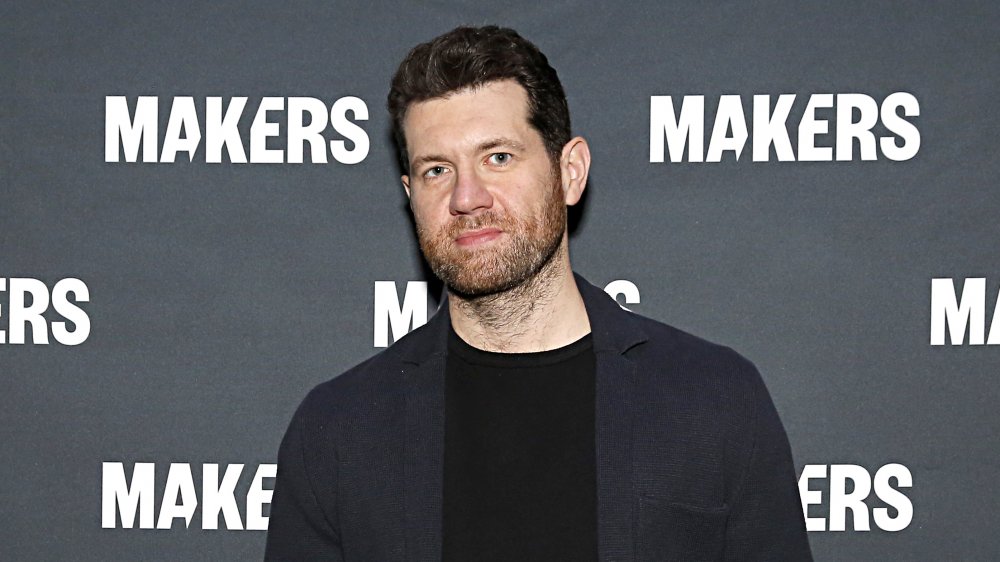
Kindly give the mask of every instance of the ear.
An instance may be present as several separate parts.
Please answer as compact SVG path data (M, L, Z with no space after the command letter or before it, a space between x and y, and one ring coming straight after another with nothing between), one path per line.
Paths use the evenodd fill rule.
M401 181L408 199L410 198L410 193L409 176L407 175L402 175L401 177Z
M589 170L591 157L587 141L579 136L572 139L564 146L561 154L560 163L562 185L566 204L570 206L575 205L581 198L585 188Z

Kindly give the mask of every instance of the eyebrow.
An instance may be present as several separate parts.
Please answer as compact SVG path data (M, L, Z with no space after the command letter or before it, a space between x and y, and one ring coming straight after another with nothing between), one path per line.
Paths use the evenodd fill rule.
M519 151L525 151L525 145L517 140L504 137L496 137L482 142L476 146L476 152L479 153L501 148L507 148ZM447 157L440 155L430 154L419 156L412 161L411 168L416 168L422 165L430 162L447 161Z
M515 140L503 137L498 137L481 142L477 147L477 152L483 152L499 148L510 148L516 150L523 151L525 148L523 143Z

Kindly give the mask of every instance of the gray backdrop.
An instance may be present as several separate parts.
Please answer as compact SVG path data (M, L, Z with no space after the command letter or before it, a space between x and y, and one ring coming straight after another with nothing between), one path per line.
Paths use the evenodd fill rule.
M54 339L55 322L67 320L53 305L45 313L49 343L0 344L0 433L3 449L0 556L7 560L238 559L262 555L265 532L203 529L200 504L189 526L175 518L169 530L140 529L139 518L102 528L103 463L155 464L155 513L159 515L168 473L188 462L201 500L203 466L245 464L234 494L245 525L247 494L257 467L275 462L277 446L292 412L308 389L374 353L374 281L396 281L401 298L407 281L425 280L392 150L384 104L389 77L409 48L461 23L510 25L538 44L559 72L569 97L575 132L589 138L594 160L588 190L571 242L574 267L598 285L628 279L642 296L630 309L736 348L760 367L789 433L798 471L807 465L858 465L871 474L896 462L912 473L912 488L891 484L912 503L912 520L902 531L857 530L810 532L816 560L989 560L1000 554L998 497L992 486L1000 466L999 345L969 345L970 339L931 346L931 279L986 278L985 324L988 331L1000 285L997 243L999 11L995 2L917 3L682 2L586 3L475 3L455 1L378 5L310 1L282 7L221 1L209 3L5 3L2 9L2 128L0 132L0 277L9 281L0 298L0 328L10 333L14 278L38 279L54 294L59 280L78 277L90 291L88 303L70 297L90 320L90 334L81 345L63 345ZM753 94L797 94L787 125L793 147L809 95L862 93L881 103L893 92L908 92L919 101L919 116L904 117L919 130L920 149L912 159L862 161L857 147L847 162L752 162L752 134L739 161L728 151L720 163L649 162L650 96L704 95L706 145L721 95L740 95L750 123ZM342 96L356 96L367 104L369 120L352 119L370 138L370 152L359 164L262 164L206 163L204 138L192 160L180 152L175 163L105 162L106 97L158 96L162 142L174 97L193 96L203 128L206 97L249 97L239 128L244 146L261 97L316 97L329 107ZM824 519L830 511L831 479L813 479L823 499L808 515ZM833 147L836 110L818 110L831 129L816 144ZM268 146L283 147L287 111L269 114L283 131ZM866 505L887 506L873 491ZM875 137L892 135L880 120ZM328 126L326 140L344 138Z

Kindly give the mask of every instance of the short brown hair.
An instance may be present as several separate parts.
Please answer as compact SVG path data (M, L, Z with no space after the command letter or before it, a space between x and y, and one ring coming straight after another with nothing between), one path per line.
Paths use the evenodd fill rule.
M402 125L408 107L413 103L446 96L451 93L505 79L513 79L527 91L529 124L538 131L553 162L558 162L563 146L570 140L570 121L568 104L556 71L549 65L546 57L536 46L511 29L492 26L480 27L459 27L412 49L400 65L392 80L387 102L402 169L409 174L409 157Z

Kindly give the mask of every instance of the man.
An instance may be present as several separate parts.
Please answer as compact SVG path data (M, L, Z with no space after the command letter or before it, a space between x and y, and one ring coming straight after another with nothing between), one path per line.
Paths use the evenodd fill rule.
M547 560L810 560L789 445L766 389L753 365L732 351L621 309L610 297L572 273L568 251L567 206L578 202L586 185L591 156L585 139L570 136L568 104L557 76L542 53L511 29L458 28L412 50L393 78L388 104L404 171L402 180L414 217L420 246L431 267L447 286L447 303L432 320L378 355L312 391L294 415L280 451L267 546L269 559L362 560Z

